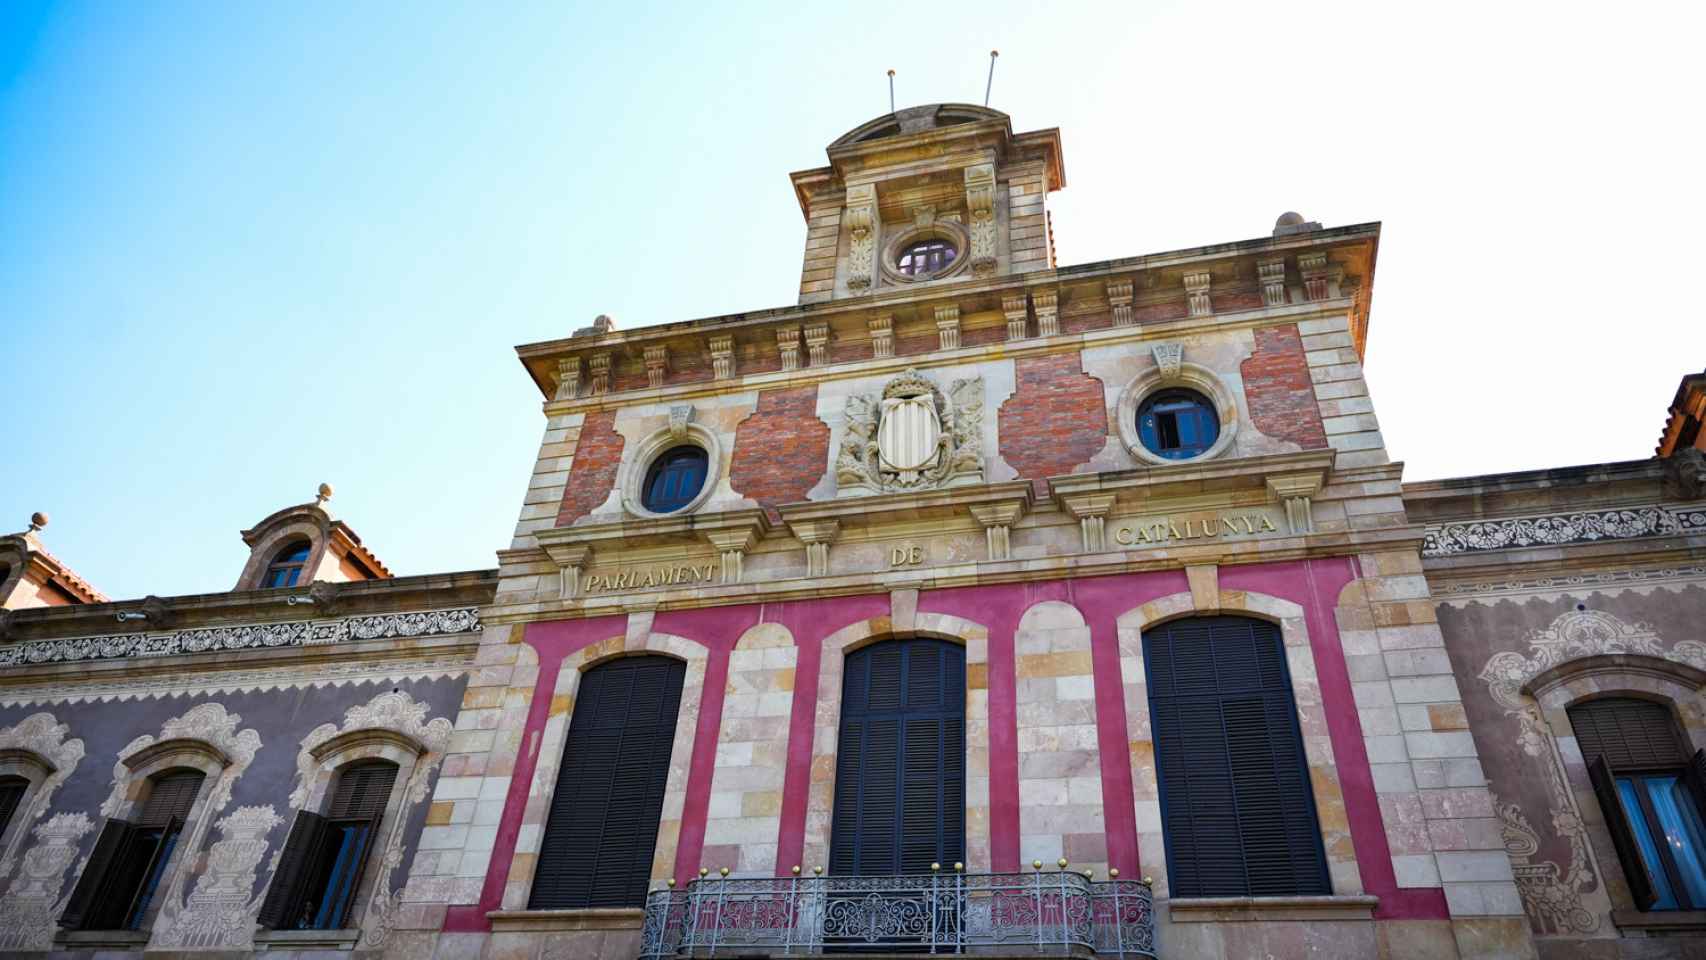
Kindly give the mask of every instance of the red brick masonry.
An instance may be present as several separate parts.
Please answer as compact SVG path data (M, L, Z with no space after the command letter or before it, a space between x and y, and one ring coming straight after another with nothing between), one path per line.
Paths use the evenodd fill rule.
M767 507L802 501L827 470L830 428L816 417L817 387L805 387L760 392L755 412L741 422L737 430L730 475L733 490Z
M1324 448L1328 445L1298 328L1293 324L1255 329L1256 351L1240 365L1252 422L1265 435L1294 442L1306 449Z
M1083 373L1080 354L1072 353L1015 360L1016 386L1014 394L1000 407L998 423L1001 455L1022 477L1034 480L1070 473L1074 467L1087 461L1102 450L1109 434L1103 381Z
M556 526L566 526L585 516L607 499L614 484L625 443L625 438L614 430L615 411L604 411L587 415L583 422L558 516Z

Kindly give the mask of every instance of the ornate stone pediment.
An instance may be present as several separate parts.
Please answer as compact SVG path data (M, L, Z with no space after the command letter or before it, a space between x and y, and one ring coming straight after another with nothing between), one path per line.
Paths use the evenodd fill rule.
M982 432L984 387L982 377L954 380L946 394L913 368L889 381L879 395L850 395L846 408L846 427L835 467L840 495L857 496L888 492L921 490L983 482Z

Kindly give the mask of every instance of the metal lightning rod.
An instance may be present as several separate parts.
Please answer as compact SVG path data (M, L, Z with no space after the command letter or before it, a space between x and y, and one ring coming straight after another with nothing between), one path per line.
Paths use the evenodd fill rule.
M988 108L990 97L990 93L992 89L993 75L996 59L999 55L997 50L992 49L990 52L990 62L984 106Z
M889 90L890 110L892 114L895 110L894 85L894 79L896 71L892 68L887 71L889 86Z

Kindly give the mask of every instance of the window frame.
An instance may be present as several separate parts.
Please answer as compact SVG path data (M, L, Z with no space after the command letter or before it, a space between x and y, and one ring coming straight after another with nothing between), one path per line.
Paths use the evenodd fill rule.
M1184 462L1200 458L1213 448L1219 437L1221 426L1219 414L1212 399L1192 388L1183 386L1169 386L1151 392L1138 404L1136 429L1141 442L1151 453L1173 462ZM1155 411L1158 405L1169 403L1190 402L1190 415L1198 421L1197 428L1202 429L1205 420L1212 426L1213 436L1206 441L1188 447L1183 443L1179 420L1184 411ZM1162 441L1162 415L1172 418L1175 446L1167 448ZM1152 428L1145 429L1145 416L1154 416L1156 420ZM1155 442L1150 444L1152 434Z
M668 448L652 457L641 483L640 496L642 506L650 512L662 516L678 514L696 502L710 476L709 452L697 443L685 442ZM698 484L688 496L677 493L674 499L666 501L668 505L663 507L654 499L655 487L666 475L675 474L685 478L690 472L678 468L677 460L684 462L690 458L695 460Z
M268 882L257 921L268 931L275 934L312 933L331 935L360 928L360 923L351 923L371 901L375 879L368 870L375 850L398 826L400 788L407 789L403 763L387 756L361 756L346 759L333 770L330 780L317 798L314 811L299 810L285 841L276 870ZM376 813L337 809L348 800L342 792L352 770L383 765L392 768L385 800ZM322 877L331 831L364 826L366 831L348 867L341 869L342 847L333 858L330 873ZM333 925L320 925L329 906L325 893L341 876L347 889L338 899ZM312 925L304 927L295 924L308 905L314 905L316 917ZM276 912L278 920L268 917Z
M307 538L297 538L288 541L272 553L272 558L262 570L259 583L259 589L287 589L302 585L302 576L306 573L313 551L313 541ZM282 573L289 573L286 583L274 583L275 576ZM301 553L300 562L291 561L299 549Z

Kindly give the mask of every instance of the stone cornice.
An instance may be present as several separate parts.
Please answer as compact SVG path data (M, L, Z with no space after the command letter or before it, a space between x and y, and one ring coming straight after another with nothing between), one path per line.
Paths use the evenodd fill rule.
M1031 507L1033 499L1031 481L1016 480L986 484L949 487L941 489L788 504L777 508L784 521L790 524L828 520L838 520L843 530L883 523L939 520L956 516L974 517L971 507L988 504L1014 504L1021 515Z
M1277 496L1273 484L1297 486L1307 477L1314 479L1313 490L1330 476L1336 453L1332 449L1136 468L1122 471L1079 474L1051 478L1048 482L1052 496L1063 508L1078 514L1070 505L1075 499L1104 494L1112 495L1114 503L1141 505L1157 499L1183 496L1229 494L1239 491L1263 491Z

